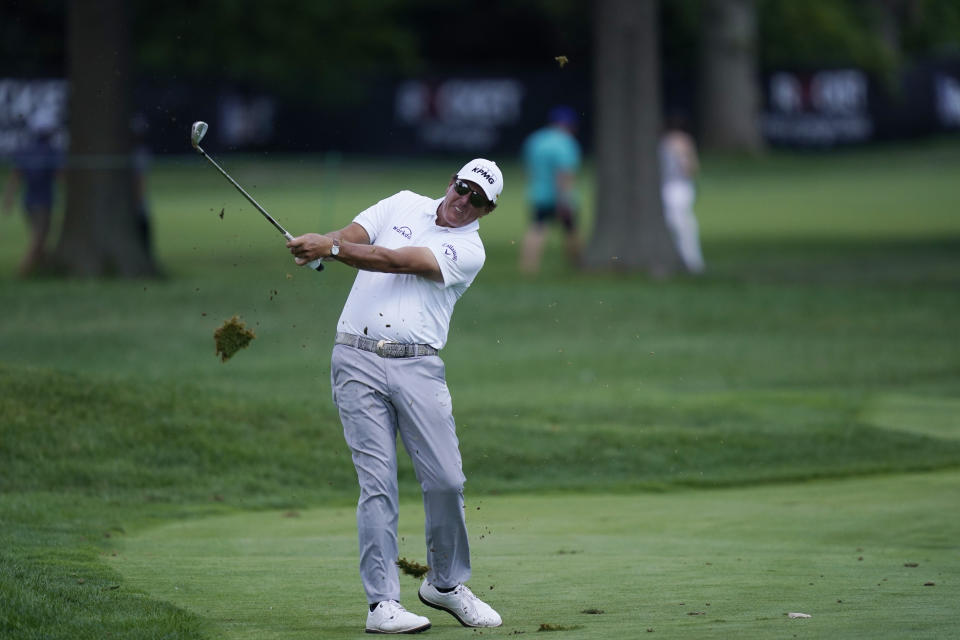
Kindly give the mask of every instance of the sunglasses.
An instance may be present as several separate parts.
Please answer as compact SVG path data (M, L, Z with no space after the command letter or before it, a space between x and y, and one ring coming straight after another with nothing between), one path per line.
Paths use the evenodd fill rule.
M492 204L483 193L470 188L469 185L462 180L456 179L453 186L456 193L461 196L470 193L470 196L468 200L470 204L477 208L483 208Z

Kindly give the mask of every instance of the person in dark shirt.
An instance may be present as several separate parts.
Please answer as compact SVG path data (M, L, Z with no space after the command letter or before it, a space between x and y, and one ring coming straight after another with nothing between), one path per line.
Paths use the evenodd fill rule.
M14 166L9 176L3 197L3 209L5 214L10 215L16 192L23 186L23 206L30 230L30 238L27 251L19 265L20 276L27 276L34 273L43 260L46 241L50 229L54 197L55 182L62 169L63 153L53 145L53 136L57 127L53 118L38 115L32 119L30 125L33 141L14 155Z

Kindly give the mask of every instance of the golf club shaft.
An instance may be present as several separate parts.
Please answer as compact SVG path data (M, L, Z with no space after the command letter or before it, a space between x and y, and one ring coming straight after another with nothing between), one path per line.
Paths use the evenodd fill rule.
M197 145L197 150L244 196L288 241L293 239L293 236L288 232L248 193L214 160L201 148ZM320 271L324 268L319 258L307 264L310 268Z
M200 152L245 198L279 231L290 240L290 234L251 196L214 160L201 149Z

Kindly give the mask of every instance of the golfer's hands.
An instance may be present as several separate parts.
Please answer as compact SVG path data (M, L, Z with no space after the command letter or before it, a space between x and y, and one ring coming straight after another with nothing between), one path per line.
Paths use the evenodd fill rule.
M289 240L286 244L298 265L302 266L314 260L325 258L330 256L330 252L334 240L330 237L315 233L308 233Z

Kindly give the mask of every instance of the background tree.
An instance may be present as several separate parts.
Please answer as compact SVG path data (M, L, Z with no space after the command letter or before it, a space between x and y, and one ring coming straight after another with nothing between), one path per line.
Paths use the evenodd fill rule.
M595 104L596 218L594 232L585 259L588 267L646 271L655 276L664 276L679 269L681 264L668 233L662 212L657 149L661 117L660 74L656 0L601 0L595 4Z
M865 3L854 0L807 0L801 3L784 3L777 0L759 0L759 28L762 35L759 51L760 65L766 69L784 69L853 66L874 74L883 75L890 70L891 59L885 42L898 27L887 21L894 16L875 3Z
M149 251L140 240L137 229L135 179L132 156L130 93L130 48L126 0L101 0L97 2L72 0L68 4L67 35L68 76L70 83L70 150L66 180L66 205L62 229L53 257L54 267L71 275L84 276L118 275L128 277L156 275L157 270Z
M717 150L757 152L764 146L760 130L760 93L757 51L757 21L756 8L753 0L703 0L703 16L701 22L701 52L699 82L699 106L701 143L704 148Z
M366 98L369 86L379 75L415 72L421 59L417 53L417 31L402 23L404 4L395 0L360 2L352 0L277 0L267 3L226 0L164 0L137 0L132 7L133 30L136 35L135 61L141 76L155 78L174 77L189 81L215 82L260 88L279 96L337 105L355 103Z

